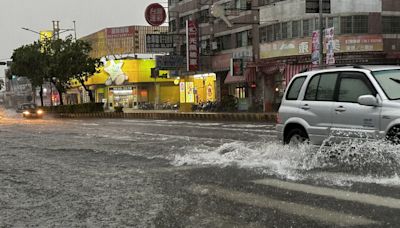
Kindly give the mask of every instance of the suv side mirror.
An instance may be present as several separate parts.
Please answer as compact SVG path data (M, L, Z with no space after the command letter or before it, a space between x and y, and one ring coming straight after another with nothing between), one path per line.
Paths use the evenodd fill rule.
M358 102L360 105L371 106L378 106L378 99L372 95L363 95L358 98Z

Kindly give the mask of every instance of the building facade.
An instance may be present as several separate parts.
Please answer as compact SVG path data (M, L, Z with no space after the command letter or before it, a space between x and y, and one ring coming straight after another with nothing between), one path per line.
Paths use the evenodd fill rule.
M286 85L293 75L305 68L313 67L311 56L313 49L312 38L313 32L319 29L319 15L315 13L306 13L306 0L222 0L216 1L208 0L187 0L177 1L171 0L169 4L170 18L170 32L184 34L184 20L197 20L199 28L200 71L216 72L217 78L217 97L229 94L236 96L241 103L241 109L250 110L277 111ZM332 47L336 64L399 64L400 48L400 1L394 0L332 0L330 13L325 13L323 19L323 28L333 28L334 33ZM245 66L242 75L235 76L230 75L229 67L231 58L242 59ZM227 18L232 25L231 27L221 18L211 16L211 10L216 4L223 7ZM177 53L184 55L185 41L177 46Z
M109 56L121 57L122 56L140 54L147 54L146 47L146 34L164 33L168 31L168 26L161 26L157 27L151 26L143 26L133 25L129 26L106 28L92 34L79 38L82 40L88 41L92 46L91 57L98 58Z

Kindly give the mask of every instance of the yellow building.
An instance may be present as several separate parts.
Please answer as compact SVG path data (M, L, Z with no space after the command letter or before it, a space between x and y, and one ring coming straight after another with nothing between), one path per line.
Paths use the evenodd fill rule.
M127 59L125 60L110 60L105 63L100 72L90 77L86 83L94 93L96 98L96 102L103 102L107 104L107 108L114 109L114 107L121 106L127 109L138 109L144 107L142 106L151 104L152 107L159 108L164 104L174 104L179 103L179 85L175 84L173 78L159 78L151 77L151 69L155 67L155 60L149 59ZM169 74L165 71L160 71L160 75Z

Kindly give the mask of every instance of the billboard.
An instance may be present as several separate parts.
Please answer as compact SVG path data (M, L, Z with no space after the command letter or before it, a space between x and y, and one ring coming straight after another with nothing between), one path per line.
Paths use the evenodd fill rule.
M146 34L146 51L152 53L159 53L172 52L174 49L174 37L173 35L163 34Z
M184 58L183 56L179 56L168 55L164 56L156 56L156 66L158 69L165 70L176 70L184 67Z
M383 51L383 35L361 35L357 36L345 35L340 36L335 36L333 49L335 53L354 52L368 52ZM285 41L278 41L270 43L260 44L260 58L270 58L287 56L304 55L311 55L312 47L312 40L309 38L302 39L297 39Z
M319 13L319 8L320 8L319 4L320 0L306 0L306 10L305 8L306 13ZM330 13L331 11L331 5L330 0L322 0L322 5L323 9L322 12L325 13Z
M106 30L107 39L121 38L125 38L130 37L132 38L135 32L135 30L134 26L128 26L124 27L120 27L108 28Z

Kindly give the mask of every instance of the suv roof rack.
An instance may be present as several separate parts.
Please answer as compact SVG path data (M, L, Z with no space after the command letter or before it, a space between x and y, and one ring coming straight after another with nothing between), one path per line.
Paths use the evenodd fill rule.
M369 70L369 69L362 65L354 64L335 64L331 65L327 65L317 66L310 68L305 68L298 73L304 73L310 70L318 69L322 69L330 67L352 67L356 69L362 69Z

